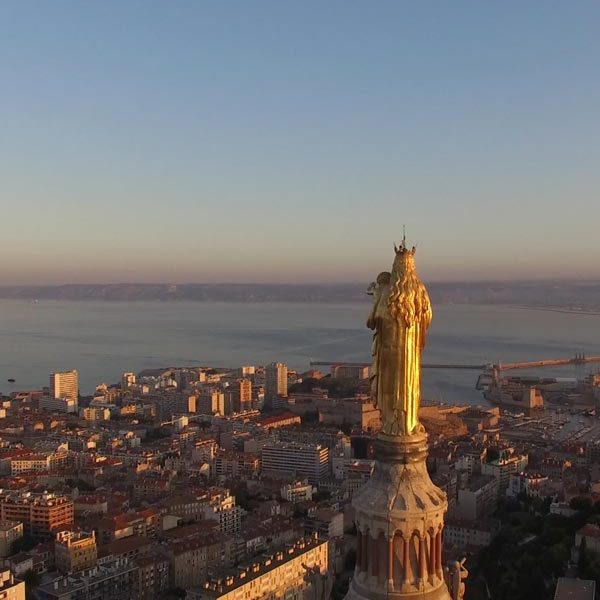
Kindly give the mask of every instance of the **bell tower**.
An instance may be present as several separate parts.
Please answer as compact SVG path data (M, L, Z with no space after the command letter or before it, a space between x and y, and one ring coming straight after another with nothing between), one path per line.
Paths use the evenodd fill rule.
M376 462L373 476L356 495L353 501L358 539L356 569L346 600L398 599L451 600L444 578L442 558L442 535L447 504L445 493L435 486L429 476L426 465L427 437L424 432L413 436L378 437L376 444Z

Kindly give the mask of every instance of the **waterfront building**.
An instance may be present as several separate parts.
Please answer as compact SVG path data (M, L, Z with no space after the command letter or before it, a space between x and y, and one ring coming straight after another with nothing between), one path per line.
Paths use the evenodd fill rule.
M0 572L0 598L3 600L26 600L26 587L24 582L14 578L13 575L9 569L2 569Z
M56 399L63 398L67 398L77 404L79 391L78 382L78 373L75 369L70 371L50 373L50 392L52 397Z
M39 401L39 409L52 413L56 412L61 413L77 413L78 403L76 399L64 397L42 396Z
M310 585L307 575L307 570L313 570L325 577L328 563L328 542L317 539L301 539L292 546L268 554L237 569L237 573L228 573L210 578L200 587L188 589L186 599L191 600L261 600L265 598L284 598L288 600L302 600Z
M306 477L311 484L317 485L319 481L327 477L329 470L329 450L321 445L274 441L265 444L262 449L262 474L267 475L281 475Z
M332 378L341 378L361 380L369 378L369 366L355 366L340 364L331 366L331 374Z
M68 530L57 533L54 544L56 568L63 573L69 574L94 567L97 561L97 548L95 534L93 531L89 533L81 531L76 532Z
M272 400L278 396L287 397L288 393L288 369L285 364L273 362L265 367L265 399Z
M122 389L126 389L132 387L136 382L136 376L134 373L130 372L124 372L121 378L121 387Z
M55 532L71 526L74 518L74 506L72 501L65 496L52 494L45 492L41 494L29 492L2 490L0 494L0 520L20 521L31 536L39 538L48 538L53 536Z

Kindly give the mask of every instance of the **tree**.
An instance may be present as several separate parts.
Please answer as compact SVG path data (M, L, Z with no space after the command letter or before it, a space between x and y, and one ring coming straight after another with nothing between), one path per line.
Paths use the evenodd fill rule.
M592 511L592 502L590 498L582 496L578 496L571 499L569 504L572 509L579 511L585 514L590 514Z
M27 533L24 536L13 541L11 545L11 555L16 554L20 552L26 552L30 550L35 547L39 543L34 539Z
M39 585L41 580L39 574L32 569L30 569L24 573L22 578L25 583L27 588L34 588Z

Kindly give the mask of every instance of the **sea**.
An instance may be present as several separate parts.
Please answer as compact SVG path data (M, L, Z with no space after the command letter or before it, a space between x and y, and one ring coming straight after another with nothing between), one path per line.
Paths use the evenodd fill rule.
M338 304L280 303L143 302L42 300L38 302L2 299L0 303L0 392L6 393L48 385L49 373L58 370L78 369L82 394L91 394L98 383L118 383L123 372L170 366L198 366L229 367L284 362L297 371L309 370L311 361L370 361L371 335L365 324L370 307L368 303ZM476 364L570 357L578 353L600 356L600 315L486 305L440 304L435 307L423 360L431 363ZM422 394L425 399L453 404L486 404L480 391L475 390L478 370L424 369ZM599 365L568 366L543 369L543 375L580 379Z

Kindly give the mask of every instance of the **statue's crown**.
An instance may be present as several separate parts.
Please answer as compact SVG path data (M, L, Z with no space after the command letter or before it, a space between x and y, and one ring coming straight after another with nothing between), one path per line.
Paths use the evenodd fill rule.
M402 241L399 246L394 245L395 252L397 255L400 254L409 254L414 255L416 252L416 247L414 246L410 249L407 248L405 238L403 238Z

